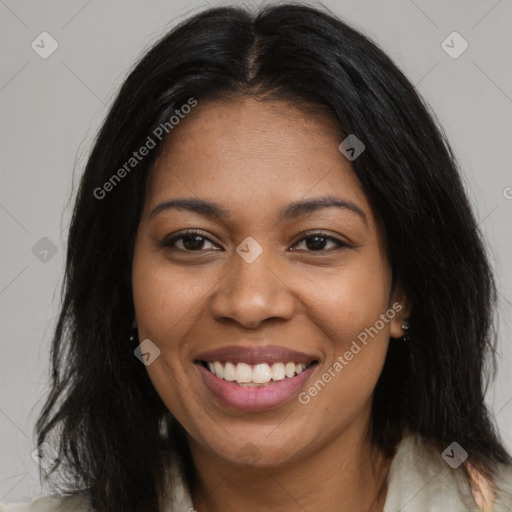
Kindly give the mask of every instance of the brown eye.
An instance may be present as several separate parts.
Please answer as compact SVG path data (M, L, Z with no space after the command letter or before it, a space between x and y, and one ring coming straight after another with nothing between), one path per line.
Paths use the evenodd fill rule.
M214 244L211 240L200 232L195 230L189 230L191 231L184 232L162 242L160 246L173 250L178 250L186 252L200 252L204 250L204 244L207 243Z
M330 242L335 244L335 248L346 247L349 245L333 237L326 235L322 233L314 233L305 237L300 240L294 245L296 246L305 241L307 250L311 252L327 252L323 249L325 249L326 244Z

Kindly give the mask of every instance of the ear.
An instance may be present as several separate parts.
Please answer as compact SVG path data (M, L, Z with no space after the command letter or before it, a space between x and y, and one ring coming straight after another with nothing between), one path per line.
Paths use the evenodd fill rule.
M390 303L390 310L395 311L395 315L390 322L390 336L393 338L399 338L405 335L404 329L402 327L403 322L409 319L410 314L412 307L412 302L410 299L401 287L397 286L395 291L392 295Z

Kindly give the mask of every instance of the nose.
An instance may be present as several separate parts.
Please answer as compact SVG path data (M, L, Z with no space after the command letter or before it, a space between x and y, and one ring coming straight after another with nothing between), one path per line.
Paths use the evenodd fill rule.
M270 250L264 250L257 259L249 263L233 251L232 261L229 261L230 268L226 275L221 279L211 299L210 305L212 314L217 321L226 322L231 322L248 329L257 329L263 322L273 319L289 320L293 316L297 302L294 294L282 271L282 267L272 255Z

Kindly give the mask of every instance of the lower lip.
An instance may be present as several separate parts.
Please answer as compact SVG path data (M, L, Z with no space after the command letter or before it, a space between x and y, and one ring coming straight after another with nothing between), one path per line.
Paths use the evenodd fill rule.
M201 374L204 382L209 389L218 399L222 404L231 408L248 411L254 411L275 408L285 403L297 394L318 364L311 365L298 375L292 378L286 378L265 386L251 387L247 387L241 386L217 377L204 367L201 363L196 364Z

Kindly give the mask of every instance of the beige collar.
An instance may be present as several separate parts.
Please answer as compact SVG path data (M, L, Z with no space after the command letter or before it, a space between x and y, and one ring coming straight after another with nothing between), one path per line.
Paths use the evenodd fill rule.
M481 497L478 492L473 492L462 468L452 469L439 454L430 449L420 436L407 432L398 446L388 474L388 490L383 512L424 512L439 511L462 512L512 512L512 466L498 466L494 480L495 492L490 491L489 486L473 468L469 468L476 483L480 482L483 491ZM180 464L172 464L168 477L170 493L165 512L188 512L194 508ZM497 497L492 504L493 496ZM480 502L481 506L476 505Z

